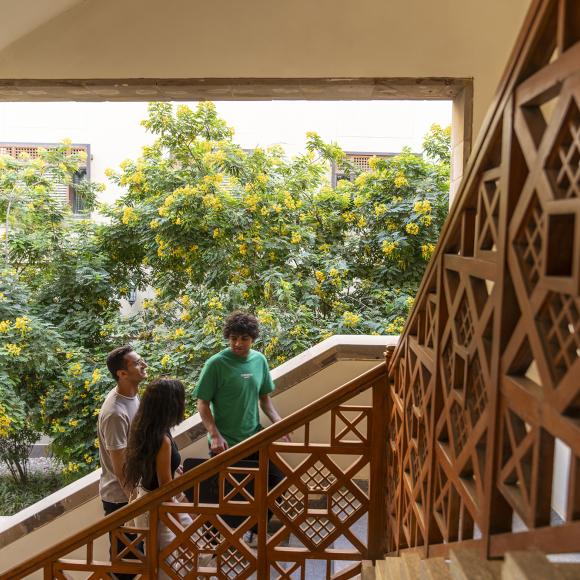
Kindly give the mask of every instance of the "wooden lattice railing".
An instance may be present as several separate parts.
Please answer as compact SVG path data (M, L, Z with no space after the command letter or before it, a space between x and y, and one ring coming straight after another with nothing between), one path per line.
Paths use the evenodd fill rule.
M534 1L448 219L435 254L424 277L413 311L390 366L388 485L389 552L418 547L432 555L444 554L455 544L478 547L485 556L499 556L506 551L536 547L548 553L580 552L580 0L542 0ZM564 450L561 477L568 477L565 522L551 526L555 448Z
M46 579L63 578L74 571L88 578L108 578L110 573L134 573L139 578L156 578L157 569L176 579L185 577L230 579L257 578L308 578L308 567L317 564L326 578L352 578L359 574L362 559L379 558L384 554L385 498L384 491L386 447L386 362L381 364L244 442L217 456L153 493L147 495L90 527L6 573L2 578L23 578L41 569ZM94 555L96 542L107 542L109 532L126 547L106 561L96 561ZM201 503L200 498L202 482L219 473L219 500L217 504ZM175 540L163 550L158 550L157 529L161 521L175 533ZM268 461L276 465L285 478L275 487L268 491ZM127 528L124 523L145 512L149 513L149 529ZM175 503L168 501L181 491L193 489L193 503ZM267 535L267 509L272 511L281 525L272 536ZM258 467L234 467L237 462L256 452L260 455ZM257 549L249 546L245 533L257 526ZM184 529L180 522L178 513L188 513L193 521ZM227 515L242 516L235 526L222 518ZM215 555L215 560L204 565L199 560L201 555ZM320 433L320 421L329 420L330 432ZM293 443L278 442L281 436L293 432ZM81 547L84 556L70 555ZM126 557L131 554L138 559L132 561Z

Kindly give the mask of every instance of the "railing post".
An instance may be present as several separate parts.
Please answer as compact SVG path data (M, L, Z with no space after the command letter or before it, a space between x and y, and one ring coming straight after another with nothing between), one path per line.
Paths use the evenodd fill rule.
M148 577L153 578L157 578L157 571L159 564L158 525L159 527L159 511L160 503L155 506L150 508L149 515L149 530L147 534L146 561L147 565Z
M387 455L388 413L388 365L392 354L392 350L386 352L387 364L384 376L373 384L372 391L372 424L369 435L370 451L369 511L368 522L368 558L374 560L382 559L386 551L387 526L386 485L387 470L386 459Z
M269 444L259 450L259 470L256 475L255 490L255 502L257 514L257 524L258 528L257 549L258 562L257 567L257 576L258 580L264 580L269 578L269 560L267 552L268 501L267 497L268 493L269 459Z

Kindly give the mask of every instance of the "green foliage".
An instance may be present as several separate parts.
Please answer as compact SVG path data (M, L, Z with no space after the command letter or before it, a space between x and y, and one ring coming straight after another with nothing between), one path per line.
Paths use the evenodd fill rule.
M40 430L54 437L54 451L72 473L86 471L95 458L93 414L100 404L102 392L93 393L98 381L90 385L90 402L84 381L88 378L90 384L97 359L101 365L107 344L100 327L118 316L118 293L110 281L108 257L101 251L92 222L73 220L70 211L54 197L57 183L70 183L82 160L81 156L72 154L69 143L65 142L61 147L41 152L37 159L0 157L0 219L5 223L0 262L0 456L20 478L25 477L25 449ZM98 184L79 183L77 189L89 209L93 206ZM73 362L81 367L82 382L71 370ZM67 404L67 394L75 401L74 416ZM78 393L71 390L79 386Z
M124 161L119 172L109 176L128 191L107 213L111 221L98 232L111 260L123 265L123 276L141 288L152 285L157 292L139 319L132 321L142 352L153 364L153 372L172 372L193 381L203 360L222 346L221 329L224 314L236 307L258 312L265 329L260 345L274 365L333 333L400 333L428 259L433 252L447 209L449 131L434 126L425 143L430 157L423 158L406 150L389 160L373 160L371 172L362 173L346 162L344 152L335 144L325 144L317 134L308 133L306 153L287 160L280 147L244 151L234 143L233 134L217 116L213 103L201 103L196 110L164 103L152 103L144 125L158 138L138 159ZM335 163L353 178L331 189L327 178L330 161Z
M96 466L95 425L99 407L112 384L104 365L106 351L130 341L148 362L150 377L163 373L181 377L191 391L204 360L225 346L221 332L224 315L238 307L257 313L263 332L257 344L274 367L332 334L396 334L401 331L446 214L449 173L449 131L435 126L425 140L425 157L405 151L387 160L372 159L370 172L359 173L339 147L309 132L305 154L288 159L280 147L245 151L234 142L233 132L218 116L212 103L201 103L195 110L166 103L151 103L144 125L156 138L137 159L126 161L109 177L126 191L114 206L100 208L108 222L74 221L50 196L55 180L67 182L78 165L66 144L37 161L0 158L0 217L7 225L0 285L0 436L15 433L23 418L53 437L53 452L65 466L65 478L74 478ZM133 289L151 288L156 291L138 315L127 320L119 317L119 300ZM348 178L333 188L328 184L329 164L334 162ZM90 205L98 186L81 184ZM195 402L189 397L190 414Z
M30 474L28 480L25 482L16 483L11 477L0 476L0 515L5 516L11 516L40 500L61 488L64 482L61 476L53 471L48 473L36 473Z
M4 463L7 467L15 483L23 484L28 481L28 459L33 445L38 439L40 435L39 432L32 428L28 422L22 421L17 427L13 428L5 435L0 438L0 463Z

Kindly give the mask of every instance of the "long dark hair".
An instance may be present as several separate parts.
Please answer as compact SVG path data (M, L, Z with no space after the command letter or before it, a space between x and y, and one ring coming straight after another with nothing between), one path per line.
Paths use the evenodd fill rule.
M146 388L141 400L139 408L132 422L128 442L124 472L126 485L133 489L141 482L151 481L156 473L156 457L164 438L168 433L170 428L180 423L184 419L185 405L185 391L183 383L177 379L165 378L158 378L150 383Z

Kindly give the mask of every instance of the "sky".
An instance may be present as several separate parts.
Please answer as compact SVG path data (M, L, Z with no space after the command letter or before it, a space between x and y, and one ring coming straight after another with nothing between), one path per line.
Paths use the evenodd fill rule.
M447 127L451 122L451 101L229 101L216 103L217 111L235 131L234 140L244 148L265 147L275 144L283 145L289 157L304 150L307 132L315 131L326 141L336 141L346 152L397 153L406 145L416 152L421 151L422 139L433 122ZM116 169L123 160L138 156L142 146L151 142L153 138L139 123L146 117L147 102L103 102L97 103L56 102L52 103L0 103L0 142L54 143L68 137L75 143L89 144L92 156L91 179L108 184L101 201L112 201L120 195L118 188L108 183L104 173L107 168ZM197 103L184 103L194 107Z

